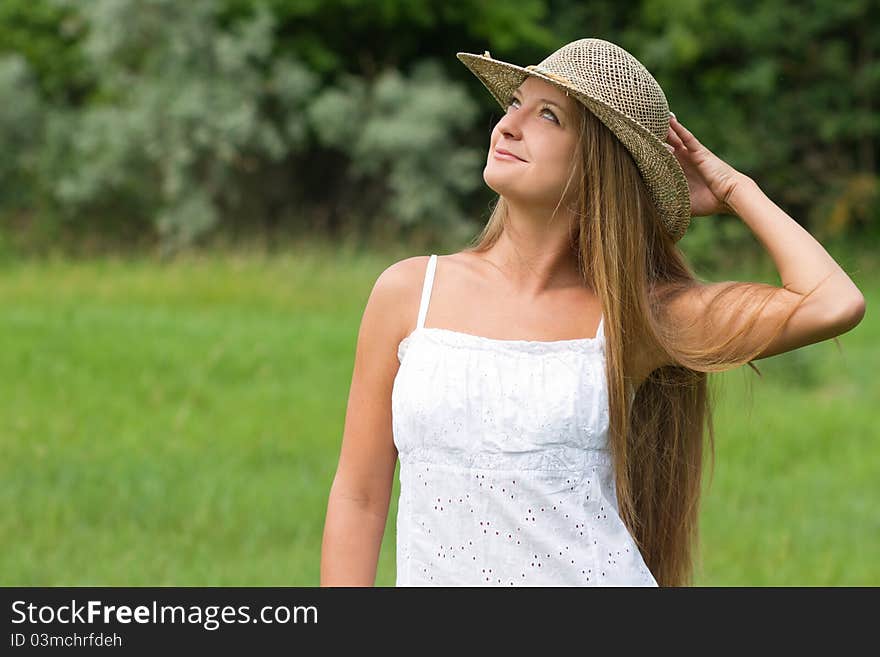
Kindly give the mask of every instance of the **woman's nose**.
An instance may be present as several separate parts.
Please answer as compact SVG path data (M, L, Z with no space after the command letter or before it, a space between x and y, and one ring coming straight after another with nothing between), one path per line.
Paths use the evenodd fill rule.
M521 127L515 113L508 111L499 119L496 127L505 137L514 137L518 138L521 134Z

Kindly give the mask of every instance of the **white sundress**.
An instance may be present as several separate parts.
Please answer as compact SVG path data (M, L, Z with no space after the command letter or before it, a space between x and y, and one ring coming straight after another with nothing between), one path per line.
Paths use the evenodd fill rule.
M604 365L604 316L595 338L551 341L501 340L424 325L438 258L431 254L427 265L416 328L398 346L399 367L392 389L393 438L400 460L400 492L397 517L396 586L658 586L618 512L614 474L608 442L608 396Z

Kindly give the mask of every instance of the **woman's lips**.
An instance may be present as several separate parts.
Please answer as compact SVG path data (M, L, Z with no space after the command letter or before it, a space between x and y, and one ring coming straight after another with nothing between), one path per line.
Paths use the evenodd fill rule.
M495 149L494 153L495 157L499 159L510 160L521 162L526 162L522 159L503 149Z

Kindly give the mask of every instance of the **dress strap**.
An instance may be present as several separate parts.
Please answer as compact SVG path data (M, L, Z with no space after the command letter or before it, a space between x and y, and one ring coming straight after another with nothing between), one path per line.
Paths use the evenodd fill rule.
M424 280L417 323L417 328L423 328L427 312L433 284L434 275L436 267L437 258L437 254L432 254L429 259Z
M596 336L596 340L600 338L604 339L604 313L601 314Z

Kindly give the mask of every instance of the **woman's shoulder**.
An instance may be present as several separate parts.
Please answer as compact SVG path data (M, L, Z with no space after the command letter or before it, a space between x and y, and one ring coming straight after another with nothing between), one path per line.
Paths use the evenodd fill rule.
M379 278L384 286L391 287L400 292L416 288L420 291L427 272L427 266L432 255L436 255L437 260L436 265L438 271L441 267L447 275L457 276L476 271L477 258L464 251L448 254L434 254L413 256L402 259L388 266L382 273Z
M394 332L399 334L401 339L410 333L416 326L418 310L427 273L427 266L432 255L437 256L434 284L440 277L444 290L454 290L469 289L468 283L476 280L472 277L478 273L478 260L465 251L448 254L433 254L412 256L401 259L388 266L379 276L374 287L374 293L386 300L384 305L394 325Z
M419 277L419 273L424 274L430 255L420 255L416 256L411 256L397 261L388 266L378 277L377 283L381 282L384 286L393 286L397 287L411 285L414 279Z
M420 255L403 258L389 265L380 273L374 285L390 293L397 294L404 293L415 285L424 275L430 255Z
M385 319L388 324L388 331L394 335L396 340L401 340L414 329L417 319L417 312L430 255L418 255L404 258L393 263L384 269L376 279L371 296L376 297L384 311Z

